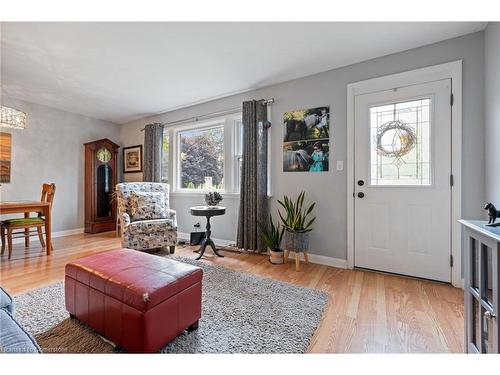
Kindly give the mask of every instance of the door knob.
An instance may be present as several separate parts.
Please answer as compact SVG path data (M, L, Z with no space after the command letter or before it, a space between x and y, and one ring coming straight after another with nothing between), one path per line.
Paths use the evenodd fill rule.
M364 181L362 180L358 180L357 183L359 186L363 186L364 185Z
M358 198L362 198L366 195L362 192L358 192L358 195L357 193Z

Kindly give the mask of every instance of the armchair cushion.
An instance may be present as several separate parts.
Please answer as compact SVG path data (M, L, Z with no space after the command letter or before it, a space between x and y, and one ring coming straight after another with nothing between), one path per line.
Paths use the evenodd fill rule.
M133 222L127 227L127 232L134 235L140 234L144 234L159 233L170 231L174 228L172 219L154 219L150 220L144 220Z
M139 192L133 191L130 196L130 212L132 221L159 219L164 219L168 217L165 194L158 192Z

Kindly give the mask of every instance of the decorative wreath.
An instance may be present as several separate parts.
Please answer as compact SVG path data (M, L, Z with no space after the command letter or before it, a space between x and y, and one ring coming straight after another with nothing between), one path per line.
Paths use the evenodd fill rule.
M415 132L410 126L399 120L391 121L384 124L377 130L376 141L377 152L382 156L398 158L398 159L409 153L415 146L417 139ZM389 149L386 144L385 147L382 143L382 139L387 132L394 131L393 141ZM395 141L395 137L399 138L399 144Z

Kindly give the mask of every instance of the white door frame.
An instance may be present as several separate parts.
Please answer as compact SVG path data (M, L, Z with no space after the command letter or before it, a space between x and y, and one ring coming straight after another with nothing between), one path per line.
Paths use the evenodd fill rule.
M347 268L354 268L354 194L355 188L354 165L354 138L355 96L370 93L445 79L451 79L452 85L453 103L451 116L452 120L451 135L452 139L451 172L453 176L453 186L451 190L451 253L453 257L452 278L452 286L463 287L461 271L461 228L458 222L461 217L462 204L461 200L462 194L462 83L462 60L456 61L428 67L381 77L353 83L347 85L347 213Z

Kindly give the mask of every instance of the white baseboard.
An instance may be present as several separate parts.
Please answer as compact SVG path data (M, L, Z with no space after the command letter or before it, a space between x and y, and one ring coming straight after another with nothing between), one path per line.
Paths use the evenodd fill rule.
M348 264L346 259L343 259L325 256L320 255L312 254L309 253L309 261L312 263L330 266L338 268L342 268L345 269L349 268Z
M348 264L346 259L335 258L331 257L313 254L309 253L309 261L312 263L340 268L346 269L349 268ZM217 246L223 246L221 247L227 246L234 245L235 241L228 240L222 239L212 238L214 242ZM189 240L189 233L178 232L178 239Z
M78 228L74 229L52 232L52 238L62 237L77 234L83 233L85 228L81 227L83 228ZM13 244L24 243L24 238L20 237L21 238L14 238L12 242ZM37 235L32 237L30 237L30 241L34 241L39 242Z
M347 260L343 259L319 255L309 253L309 261L312 263L335 267L344 269L349 268L348 265ZM77 234L83 233L85 228L77 228L73 229L55 232L52 233L52 238L62 237ZM233 245L235 244L235 240L231 240L212 238L215 244L222 247ZM189 233L182 232L178 232L178 238L180 239L189 241ZM13 238L13 244L23 243L25 239L21 238ZM31 237L31 241L38 241L38 237Z
M235 241L233 240L218 239L216 238L211 237L211 238L217 246L226 247L224 246L229 246L235 244ZM177 232L178 239L187 240L188 242L190 238L190 234L189 233L181 232Z

